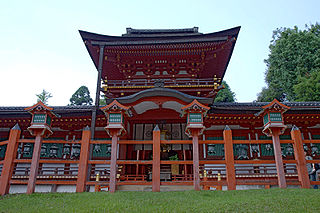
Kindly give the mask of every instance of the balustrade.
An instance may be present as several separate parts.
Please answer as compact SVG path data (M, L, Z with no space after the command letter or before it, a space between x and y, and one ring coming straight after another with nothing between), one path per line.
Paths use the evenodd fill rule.
M239 138L233 138L232 143L236 185L250 184L269 185L277 184L277 170L273 156L273 148L270 140L246 140ZM37 176L37 181L44 181L48 184L53 183L64 184L60 181L75 181L73 182L65 182L75 184L78 178L78 168L81 146L81 142L74 141L54 140L43 141L41 148L41 155L39 168ZM226 166L224 142L220 137L219 140L199 140L199 146L201 155L200 160L199 173L201 185L206 184L217 184L219 177L222 185L227 185L227 179L228 169ZM153 149L149 150L133 150L134 154L132 159L117 159L117 172L116 179L119 184L132 184L137 183L150 185L152 181L151 175L153 159L145 153L152 153ZM89 169L87 184L94 182L98 173L100 177L100 182L107 184L110 180L110 140L90 140L92 155L88 161ZM170 177L160 181L169 181L173 184L189 183L193 182L192 165L192 150L175 150L175 155L170 156L173 159L162 159L159 164L169 166ZM13 183L25 184L29 177L31 159L33 148L33 140L29 139L19 139L17 142L17 147L12 176ZM288 138L284 138L280 141L285 174L287 184L299 184L297 161L295 158L295 150L293 146L294 140ZM303 148L314 159L305 161L308 163L320 163L320 140L315 139L311 140L302 140ZM150 141L120 140L118 143L127 147L131 146L145 144L150 145ZM173 144L182 146L192 142L185 140L178 141L160 140L160 145L165 144L169 145ZM0 142L1 152L6 153L7 140ZM0 160L0 172L3 173L3 161ZM170 167L174 165L178 166L175 172Z

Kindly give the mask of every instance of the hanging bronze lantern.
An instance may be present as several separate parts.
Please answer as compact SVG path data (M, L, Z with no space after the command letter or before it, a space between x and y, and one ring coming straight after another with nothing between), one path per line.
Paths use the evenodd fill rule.
M41 154L40 152L41 157L42 157L46 156L47 148L48 147L44 144L42 144L41 149Z
M67 155L70 155L71 147L69 144L64 144L63 151L62 155L63 153L63 158L66 159Z
M22 154L25 155L30 155L31 153L31 144L27 143L26 143L23 148L23 150Z
M59 147L56 146L56 144L53 144L50 148L50 152L49 157L52 158L57 158L58 157L58 153Z
M72 146L71 155L71 159L78 159L80 155L81 147L81 145L79 144L73 144Z
M95 144L94 147L94 152L96 153L100 153L101 151L101 149L100 144Z
M111 156L111 145L107 145L106 150L106 156L109 157Z

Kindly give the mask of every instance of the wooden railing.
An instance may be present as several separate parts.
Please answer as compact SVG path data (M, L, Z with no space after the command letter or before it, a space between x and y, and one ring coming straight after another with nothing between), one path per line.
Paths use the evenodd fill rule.
M40 165L37 177L45 185L45 181L58 180L57 184L76 184L78 178L78 168L81 161L81 156L78 158L72 158L72 150L75 144L79 146L73 149L77 149L84 141L53 140L44 140L42 144L60 144L62 148L70 147L69 154L65 157L43 157L39 160ZM233 163L235 175L238 184L246 184L246 181L251 184L263 184L265 181L271 184L277 184L277 172L275 164L275 160L271 157L267 159L257 159L249 158L241 159L235 158ZM226 184L226 177L228 172L226 168L227 163L224 152L220 159L212 159L207 156L200 159L200 177L202 182L217 182L219 175L223 184ZM11 182L19 184L26 184L29 174L31 157L24 157L23 155L25 144L30 144L34 143L34 139L20 139L15 142L22 150L16 156L13 162L14 164L12 179L21 181ZM109 159L90 159L82 161L92 168L87 174L89 177L89 181L85 180L87 184L92 184L96 179L96 174L99 173L101 182L108 182L110 178ZM117 181L122 182L130 182L130 184L137 182L150 185L151 180L148 176L148 171L132 174L124 174L124 172L118 171L117 176ZM286 178L295 182L291 184L299 184L295 155L291 155L291 157L283 160ZM117 166L130 166L138 171L140 166L150 166L155 162L151 159L147 160L143 159L133 159L131 160L117 159ZM193 159L181 158L173 161L167 160L161 160L160 165L180 165L180 173L183 166L193 166ZM174 184L180 182L189 182L193 181L193 174L170 174L170 181ZM272 144L272 140L232 140L232 145L243 144L257 144L261 145L266 144ZM153 144L152 140L141 141L135 140L121 140L117 143L130 145L141 144ZM161 140L159 144L192 144L192 140ZM225 140L200 140L198 144L224 144ZM89 143L93 146L97 144L111 144L111 140L90 140ZM303 140L303 144L319 144L320 140ZM280 140L280 143L294 144L294 140ZM320 163L320 159L306 160L307 163ZM2 141L1 144L7 144L9 141ZM41 164L59 164L57 165L46 165L41 166ZM75 166L69 166L65 164L72 164ZM0 165L0 172L2 167Z
M151 80L143 79L133 79L129 80L108 80L105 84L106 86L111 87L126 87L131 86L129 87L136 86L154 86L155 82L160 81L157 79L149 79ZM182 86L191 85L213 85L215 80L211 79L192 79L186 78L184 79L161 79L165 86L168 85L172 85L179 86L184 85Z

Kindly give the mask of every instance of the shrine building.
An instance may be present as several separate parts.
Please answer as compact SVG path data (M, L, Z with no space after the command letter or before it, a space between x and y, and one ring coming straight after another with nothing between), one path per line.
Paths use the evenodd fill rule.
M78 192L108 190L112 192L119 190L159 191L192 189L197 190L228 190L279 187L284 188L291 186L306 188L316 184L320 185L320 181L310 181L306 165L312 163L320 163L320 102L292 102L281 103L276 100L269 103L213 103L219 90L224 89L221 83L226 71L236 43L240 27L207 34L200 33L197 27L182 29L158 30L144 30L128 28L123 36L109 36L83 31L79 31L84 44L97 71L97 92L94 106L47 106L41 102L32 106L18 107L0 107L0 195L11 193L55 192ZM107 105L99 106L99 99L102 92L107 98Z

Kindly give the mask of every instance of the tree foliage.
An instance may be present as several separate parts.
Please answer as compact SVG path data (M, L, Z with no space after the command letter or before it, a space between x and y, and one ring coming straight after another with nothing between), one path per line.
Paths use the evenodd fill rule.
M40 101L41 101L45 104L47 104L48 99L52 97L52 94L43 89L43 90L40 94L36 94L37 98L37 102Z
M101 95L99 101L99 105L103 106L107 104L107 97L105 95Z
M90 96L90 94L89 89L85 86L81 86L72 96L70 99L70 105L75 105L79 106L84 105L92 105L93 100L92 99Z
M281 28L274 31L270 46L269 45L270 53L268 59L265 60L267 67L265 78L267 85L258 95L257 101L271 101L275 98L281 101L320 101L319 96L314 92L318 91L317 86L312 84L319 75L314 73L318 73L320 68L320 26L317 22L315 25L308 26L303 30L299 30L297 26L292 29L288 28ZM308 92L303 89L308 87Z
M216 103L219 102L235 102L235 93L231 91L231 90L228 84L224 81L223 80L222 84L225 88L219 91L216 97L215 98L214 102Z
M314 100L319 101L320 99L320 69L319 69L315 71L314 71L308 76L302 77L300 76L298 80L299 82L298 84L294 85L294 90L296 93L296 101L312 101Z

